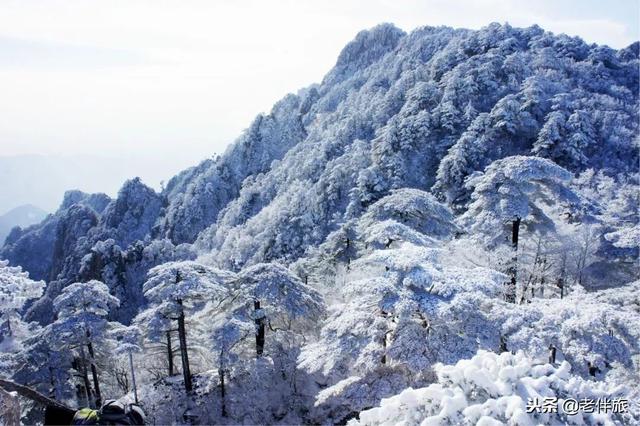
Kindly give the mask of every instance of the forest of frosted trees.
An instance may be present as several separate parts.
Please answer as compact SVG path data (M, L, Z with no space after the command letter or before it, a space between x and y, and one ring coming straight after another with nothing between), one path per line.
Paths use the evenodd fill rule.
M409 424L534 424L543 423L630 424L640 421L639 135L640 42L618 50L532 27L523 29L494 23L478 31L426 26L408 34L388 23L360 33L345 47L323 81L282 98L267 115L259 115L227 151L173 177L159 194L136 178L125 182L116 198L70 190L55 213L27 229L14 228L0 253L0 380L25 385L72 408L97 407L108 398L140 403L150 424L379 424L404 420ZM630 406L617 412L581 414L527 412L527 399L535 397L627 399ZM42 406L21 398L23 423L42 423ZM0 390L0 401L16 397Z

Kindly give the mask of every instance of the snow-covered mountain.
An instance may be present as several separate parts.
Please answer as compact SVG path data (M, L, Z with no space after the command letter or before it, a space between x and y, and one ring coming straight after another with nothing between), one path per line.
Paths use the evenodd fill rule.
M76 288L68 285L100 280L121 303L111 308L109 319L136 324L161 331L163 312L174 309L152 294L148 272L188 282L180 298L205 297L189 306L196 322L217 327L211 336L222 351L215 362L233 364L250 328L261 319L230 302L226 290L264 301L278 293L266 283L289 282L284 309L267 313L290 327L301 317L314 320L299 329L267 359L260 357L233 371L230 399L252 394L255 406L231 405L207 418L217 422L227 408L236 422L341 422L408 386L426 386L436 379L430 366L472 357L478 349L516 348L540 356L552 342L580 375L589 376L588 362L603 371L616 362L633 371L631 357L637 355L637 333L626 322L637 319L637 306L619 313L607 296L597 317L608 323L592 337L587 330L577 339L594 350L590 356L565 338L570 329L550 330L548 321L573 317L581 330L583 318L560 303L542 314L532 308L548 298L559 299L591 289L622 286L638 278L638 100L640 42L619 51L534 27L522 29L496 23L477 31L427 26L407 33L387 23L359 33L341 52L335 65L322 82L283 97L268 115L260 115L223 155L178 173L159 194L136 178L126 182L114 200L104 195L67 191L59 210L41 223L10 233L0 256L48 283L44 295L29 306L24 318L46 325L59 323L56 301ZM176 383L167 381L155 387L147 404L165 421L171 410L186 410L183 400L170 407L157 404ZM221 382L206 359L196 382L207 399ZM269 401L249 379L255 376L271 382L281 393ZM208 305L218 299L226 314L213 325L208 319L220 313ZM507 287L515 304L502 302L502 282L510 280L514 288ZM217 283L202 285L198 273ZM598 333L611 329L610 341ZM317 336L311 342L295 333ZM295 408L281 407L290 397ZM434 340L426 349L416 343Z
M495 23L480 31L425 27L408 34L387 23L361 33L341 51L336 64L321 83L287 96L275 105L269 115L257 117L245 133L217 160L208 160L173 177L160 195L136 180L127 182L105 211L87 206L69 211L73 201L67 196L55 218L11 236L0 256L25 267L36 278L69 283L79 278L80 265L74 262L63 273L59 265L72 254L79 260L90 252L95 244L113 239L122 252L135 241L147 246L151 240L167 239L172 244L193 243L200 249L211 251L218 265L237 270L247 264L278 259L290 262L303 255L308 248L318 244L344 221L357 217L370 204L395 188L412 187L434 192L456 210L463 210L471 191L463 186L466 177L484 169L493 160L516 154L547 156L576 174L592 168L615 178L636 170L638 159L637 119L638 43L619 51L562 35L555 36L537 27L521 29ZM41 253L34 265L20 257L24 253ZM41 229L55 226L59 235Z

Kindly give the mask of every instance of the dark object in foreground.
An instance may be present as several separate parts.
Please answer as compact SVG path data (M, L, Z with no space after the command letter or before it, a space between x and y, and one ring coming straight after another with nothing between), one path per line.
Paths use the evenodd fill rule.
M136 404L124 404L115 400L109 400L101 407L99 411L86 408L79 410L72 409L64 404L46 396L39 392L26 386L4 379L0 379L0 387L8 392L14 392L37 403L45 406L44 421L44 426L52 426L78 424L83 425L145 425L145 415L141 408Z
M68 425L72 424L76 411L71 409L52 405L47 405L45 409L44 420L44 425L47 426Z
M9 392L15 392L23 397L45 406L45 412L44 425L70 425L76 411L57 401L33 389L6 379L0 379L0 387Z
M51 405L48 405L45 410L44 426L71 425L145 425L145 416L141 408L135 404L128 404L126 405L114 400L109 400L98 410L94 410L89 408L85 408L78 410L74 410Z
M115 400L109 400L98 410L86 408L77 411L73 417L71 422L66 424L81 425L145 425L145 416L141 408L135 404L124 404Z
M43 405L48 406L54 406L63 409L67 409L73 411L68 407L66 405L46 396L39 392L29 387L4 379L0 379L0 387L9 392L16 392L21 396Z

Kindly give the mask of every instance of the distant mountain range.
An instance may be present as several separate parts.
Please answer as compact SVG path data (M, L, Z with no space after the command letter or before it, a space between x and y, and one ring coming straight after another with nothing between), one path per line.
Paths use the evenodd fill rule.
M14 226L24 227L41 222L46 217L47 212L36 206L27 204L14 208L0 216L0 241L3 244L6 237Z
M15 207L31 203L53 213L60 205L65 191L71 189L76 189L88 192L100 192L114 196L125 180L133 176L140 176L145 183L158 190L162 180L167 180L176 173L198 160L203 159L198 155L185 154L185 158L162 158L151 153L143 158L134 156L80 155L34 155L0 156L0 181L4 183L0 188L0 215Z

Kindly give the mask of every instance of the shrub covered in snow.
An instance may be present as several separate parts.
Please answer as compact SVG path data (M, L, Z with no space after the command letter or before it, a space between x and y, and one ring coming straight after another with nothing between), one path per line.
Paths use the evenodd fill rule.
M563 401L573 399L577 401L605 399L613 400L624 395L624 389L611 387L604 383L588 381L571 374L569 364L564 362L556 366L549 364L537 364L521 352L514 354L507 352L499 354L480 350L473 358L447 366L440 364L435 366L438 382L424 388L414 389L408 388L398 395L382 400L380 406L361 412L358 420L350 421L348 425L440 425L444 424L487 425L511 424L515 425L556 424L625 424L632 419L629 414L615 413L610 408L609 413L585 410L572 415L572 408L563 409ZM550 412L538 406L547 398L557 398L557 410Z

